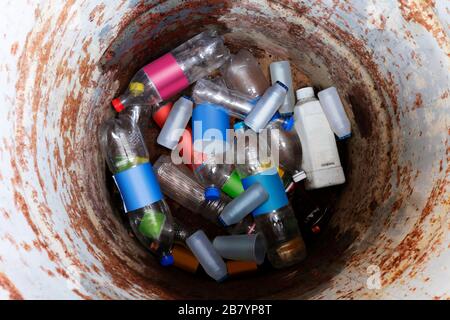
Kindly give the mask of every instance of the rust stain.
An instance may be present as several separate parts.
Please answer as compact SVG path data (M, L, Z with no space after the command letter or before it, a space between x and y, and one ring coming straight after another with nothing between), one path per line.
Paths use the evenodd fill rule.
M19 43L18 42L14 42L11 47L11 53L12 55L16 55L19 45Z
M10 296L9 295L10 299L15 300L22 300L24 299L22 295L18 290L13 283L5 274L1 273L0 274L0 287L1 287L8 291Z
M414 107L411 109L413 110L423 107L423 101L422 96L419 92L418 94L417 92L414 104Z

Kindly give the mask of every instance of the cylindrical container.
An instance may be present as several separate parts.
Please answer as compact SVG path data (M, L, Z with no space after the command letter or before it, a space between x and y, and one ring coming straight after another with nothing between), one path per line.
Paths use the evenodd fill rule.
M287 93L288 89L283 83L278 81L270 87L258 101L255 106L252 110L247 116L244 121L246 125L256 132L263 130L270 120L275 114L283 102Z
M237 276L257 271L258 268L256 263L252 261L231 261L231 260L226 262L227 268L227 269L229 276Z
M351 125L344 108L336 88L331 86L330 88L323 90L318 93L319 100L322 107L324 113L327 118L331 128L336 135L341 140L345 139L351 136Z
M254 98L262 96L269 86L269 83L263 73L257 61L249 51L245 50L240 50L237 54L232 56L228 62L224 66L222 71L224 79L228 87Z
M183 96L174 104L172 109L159 134L157 140L158 144L162 145L171 150L176 148L180 139L185 131L185 129L191 117L193 108L193 100L187 96Z
M177 266L176 267L184 270L191 273L195 273L198 270L199 262L189 249L183 247L183 246L175 244L173 248L172 253L174 261L174 266Z
M284 84L288 87L288 91L284 101L281 106L279 110L280 114L292 114L294 109L295 101L295 95L293 86L292 75L290 66L289 61L277 61L279 62L274 62L270 64L270 73L271 77L272 85L279 81Z
M226 265L222 258L217 252L213 246L208 238L202 230L197 231L185 241L189 248L200 263L207 274L215 280L220 282L226 279L227 275L227 270Z
M259 233L255 233L257 234L245 235L219 236L214 239L213 245L219 254L226 259L242 261L253 261L259 264L263 264L266 253L266 249L264 237Z
M239 222L244 219L246 215L250 213L258 207L267 200L269 196L265 189L259 183L255 183L236 198L226 205L219 217L219 219L223 225L228 226L235 224Z
M252 99L236 91L230 90L211 81L203 79L197 82L193 90L193 97L196 103L199 104L207 102L225 107L230 115L243 120L255 105L251 101Z

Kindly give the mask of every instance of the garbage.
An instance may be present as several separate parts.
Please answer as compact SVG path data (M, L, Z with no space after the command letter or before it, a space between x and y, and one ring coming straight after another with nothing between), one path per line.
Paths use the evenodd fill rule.
M172 252L174 263L173 265L188 272L192 273L196 273L198 269L199 263L197 259L192 253L190 250L180 245L174 245Z
M307 176L306 185L306 189L316 189L345 183L345 177L341 164L335 139L327 119L323 111L319 101L315 97L313 88L308 87L297 90L297 96L298 102L294 110L295 116L295 126L301 142L303 155L302 160L302 167Z
M200 263L207 274L215 280L221 282L225 280L227 276L227 268L225 263L221 257L217 252L206 235L202 230L199 230L189 237L186 242L189 248Z
M228 62L223 67L222 73L226 84L228 87L249 96L254 99L262 96L269 86L269 84L257 61L249 51L245 50L240 50L237 54L232 56Z
M130 116L123 116L116 119L110 119L101 127L99 140L101 148L109 168L119 189L130 224L135 234L139 235L138 239L143 235L158 246L157 252L161 258L161 263L165 263L170 255L173 242L173 220L169 208L164 200L163 196L149 160L149 155L139 128Z
M213 246L222 257L226 259L242 261L252 261L258 264L263 264L266 253L265 241L261 233L257 233L250 235L242 235L220 236L216 237L213 242Z
M343 140L351 136L351 125L349 120L347 116L341 100L337 91L335 87L330 87L330 88L323 90L318 93L319 100L323 110L327 118L331 128L340 140Z
M187 96L183 96L174 104L169 114L167 119L164 124L157 139L157 143L171 150L175 149L177 146L179 141L182 136L187 125L192 115L193 105L193 100Z
M216 31L204 31L189 40L178 47L147 65L137 72L131 81L126 92L118 98L114 99L112 102L113 107L119 112L130 105L137 104L144 104L152 106L169 99L186 88L192 83L202 78L221 66L229 57L229 51L223 42L223 38L219 36Z
M258 268L256 263L251 261L227 261L226 263L228 274L230 277L242 275L253 272L255 272Z
M288 114L288 115L293 113L295 102L294 87L293 89L292 75L290 65L288 61L277 61L279 62L274 62L270 64L270 73L272 85L279 81L287 86L289 89L285 98L285 99L280 108L279 111L282 115Z
M283 83L278 81L273 85L267 89L263 96L258 100L255 106L252 110L247 116L244 121L246 125L256 132L260 132L261 130L265 128L269 121L275 114L280 107L284 100L286 96L288 89Z
M199 104L207 102L225 107L230 115L239 119L245 119L246 115L251 111L254 106L251 98L247 97L240 93L219 85L211 81L201 79L195 85L193 91L193 97L196 103Z

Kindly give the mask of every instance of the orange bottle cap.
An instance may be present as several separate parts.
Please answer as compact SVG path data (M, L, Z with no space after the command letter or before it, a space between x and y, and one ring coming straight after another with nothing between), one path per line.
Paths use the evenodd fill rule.
M153 116L152 114L153 119L160 128L162 128L168 117L170 112L173 105L172 101L160 107L155 113L154 111Z
M195 257L191 252L190 250L179 245L174 245L172 252L172 255L174 259L174 264L175 266L188 272L194 273L197 271L199 264L198 260Z

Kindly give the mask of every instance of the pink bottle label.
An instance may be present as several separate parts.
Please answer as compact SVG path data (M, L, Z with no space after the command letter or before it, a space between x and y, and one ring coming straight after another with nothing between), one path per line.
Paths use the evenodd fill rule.
M142 68L153 83L158 91L158 92L163 100L167 100L189 86L189 82L187 78L171 53L168 53Z

